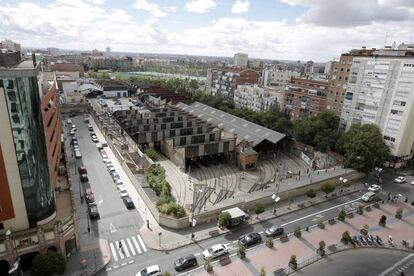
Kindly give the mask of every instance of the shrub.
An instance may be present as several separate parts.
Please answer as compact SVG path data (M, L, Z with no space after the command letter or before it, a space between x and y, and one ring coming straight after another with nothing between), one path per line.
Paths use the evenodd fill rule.
M340 221L345 221L346 215L346 213L344 209L342 209L339 211L338 218Z
M310 198L312 198L316 197L316 192L312 189L310 189L306 191L306 195Z
M293 269L296 270L297 268L297 262L296 255L291 255L289 262L289 266Z
M255 212L258 218L259 214L260 214L264 212L265 210L264 205L261 203L257 203L255 206Z
M46 251L48 252L39 254L34 258L31 270L31 275L36 276L51 276L55 274L63 274L66 269L66 261L63 256L55 252L51 251Z
M325 251L326 244L323 240L319 242L319 247L317 251L319 255L320 254L322 256L324 256L326 252Z
M397 208L395 216L397 219L401 219L402 218L403 208L399 207L400 208Z
M157 161L159 158L159 153L155 150L151 148L149 148L145 150L145 153L148 157L154 161Z
M220 227L227 227L229 224L231 220L231 216L229 212L221 212L219 215L219 217L218 222Z
M299 238L301 237L301 228L299 226L295 226L294 229L294 235Z
M387 218L385 215L382 215L379 221L379 225L385 227Z
M365 207L361 204L359 204L357 208L357 213L361 215L364 213L363 208Z
M240 244L239 246L239 250L238 253L241 259L242 257L242 259L245 258L246 252L246 247L244 245Z
M380 208L380 203L378 202L376 202L372 205L376 208Z
M271 237L267 237L266 240L266 246L269 248L273 248L274 246L273 238Z
M160 213L167 215L172 216L176 218L181 218L186 216L186 211L184 208L184 207L173 201L169 201L169 202L158 205L157 203L157 207Z
M325 224L323 219L320 219L318 223L318 227L322 229L326 228L325 227Z
M171 276L171 274L169 272L165 272L161 275L166 276Z
M343 244L348 244L348 241L349 243L352 239L348 231L344 231L341 238L341 242L345 243Z
M335 190L335 186L334 183L328 182L327 182L323 184L321 188L321 189L324 193L328 194L334 191Z
M211 264L213 260L213 258L212 257L208 257L205 259L204 266L205 270L208 272L212 271L213 268Z
M266 271L264 267L262 267L260 271L260 274L258 275L262 276L266 276Z

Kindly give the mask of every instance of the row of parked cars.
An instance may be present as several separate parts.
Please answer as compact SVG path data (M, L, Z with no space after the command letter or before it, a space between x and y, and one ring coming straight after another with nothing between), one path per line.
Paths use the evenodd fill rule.
M174 266L176 271L181 271L198 266L198 263L195 254L191 254L186 256L181 257L174 262ZM211 258L215 259L223 256L229 254L228 248L223 244L216 244L205 250L202 253L204 259ZM262 237L259 233L253 232L247 234L240 237L238 241L239 245L243 245L246 247L252 246L258 244L262 242ZM277 225L273 225L264 231L266 237L273 237L273 238L281 236L285 234L284 228ZM136 276L151 275L162 275L159 265L153 265L146 268L139 272Z
M78 168L78 172L80 176L80 180L82 184L83 190L83 194L88 207L88 213L91 219L99 219L100 215L95 201L95 197L91 187L87 173L87 170L85 166L81 166L79 167Z

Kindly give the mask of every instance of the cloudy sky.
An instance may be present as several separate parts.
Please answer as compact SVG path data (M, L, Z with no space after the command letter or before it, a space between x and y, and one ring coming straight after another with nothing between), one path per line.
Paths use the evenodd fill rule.
M230 56L235 52L246 52L251 57L281 59L327 61L352 48L363 46L378 47L394 42L409 42L414 40L414 0L25 0L0 0L0 39L6 38L18 41L24 46L49 47L89 50L96 48L102 50L109 46L115 51L120 51Z

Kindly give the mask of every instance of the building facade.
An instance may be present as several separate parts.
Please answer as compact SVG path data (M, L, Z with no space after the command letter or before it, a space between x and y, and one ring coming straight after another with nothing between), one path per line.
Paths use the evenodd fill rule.
M342 129L349 129L352 124L358 123L363 124L372 123L378 125L386 142L390 147L392 155L396 157L395 163L401 164L412 157L414 138L414 131L413 127L414 117L414 53L412 47L405 50L384 49L382 50L375 50L372 57L354 57L352 62L345 100L341 116L341 125Z
M237 67L243 68L247 68L248 64L248 54L244 53L237 53L235 54L234 55L234 66Z
M8 40L7 39L0 42L0 49L2 49L6 50L10 52L21 52L21 45L18 43L12 42L14 41Z
M0 130L0 143L2 150L3 163L4 169L0 171L2 180L7 178L7 182L2 183L2 187L7 186L10 191L10 201L1 202L3 213L6 205L14 211L7 210L7 214L12 214L1 220L1 228L6 229L20 230L38 226L48 222L56 216L54 193L51 181L51 174L49 169L48 146L45 136L46 130L44 124L38 80L40 65L32 61L25 61L15 60L15 62L7 64L0 64Z
M281 107L287 114L291 116L291 120L294 121L300 120L309 117L315 116L326 108L326 101L328 89L328 82L298 78L292 78L291 83L289 84L284 92L283 103Z
M272 87L260 87L256 85L239 85L236 90L234 96L234 102L237 109L243 107L258 112L262 112L269 111L273 107L278 104L282 102L283 93L277 89Z
M278 88L280 89L278 90L284 90L286 87L290 82L292 77L296 77L296 78L300 76L300 73L295 71L281 70L280 70L272 68L270 69L265 69L263 72L263 85L266 86L272 86Z
M232 98L236 89L238 85L249 84L259 84L261 75L259 71L254 70L250 69L243 69L231 67L224 67L222 68L212 68L208 69L207 74L206 93L215 96L221 96L225 98Z

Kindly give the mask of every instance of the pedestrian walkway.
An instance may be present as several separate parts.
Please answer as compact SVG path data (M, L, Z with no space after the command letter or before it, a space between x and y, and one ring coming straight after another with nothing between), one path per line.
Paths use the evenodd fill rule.
M247 250L246 258L242 261L236 256L237 248L231 252L232 260L230 264L222 266L216 262L214 264L214 275L224 275L228 276L237 275L258 275L261 269L264 268L268 275L276 271L287 268L291 255L296 255L298 261L299 267L316 261L320 258L315 249L319 247L319 242L323 240L326 244L327 251L333 252L331 248L334 246L338 249L352 247L351 245L343 245L340 241L343 231L348 231L352 237L354 235L359 235L359 231L366 223L369 227L369 232L373 235L379 235L388 249L387 241L389 236L392 236L396 246L391 249L405 249L400 245L403 238L412 246L414 241L414 211L412 206L401 202L399 203L385 204L380 206L380 208L372 208L371 211L366 211L361 215L356 215L352 218L346 218L345 222L338 222L333 225L326 224L325 229L314 227L308 231L303 231L301 237L297 238L291 235L288 242L282 242L278 239L274 241L274 248L270 248L263 246ZM414 261L414 255L410 255L411 257L403 260L384 272L383 276L396 275L404 270L411 271ZM386 227L378 226L379 218L384 214L393 213L394 215L398 207L404 208L403 218L400 220L388 215ZM203 267L201 267L190 273L190 275L212 275L204 271Z
M110 242L109 244L114 262L117 262L134 256L143 254L147 252L147 248L141 236L139 235L135 235L137 236L132 236L124 239L118 240L114 242Z
M411 254L399 261L391 267L379 275L380 276L400 276L403 271L407 276L412 275L413 275L414 269L414 253L412 254Z

